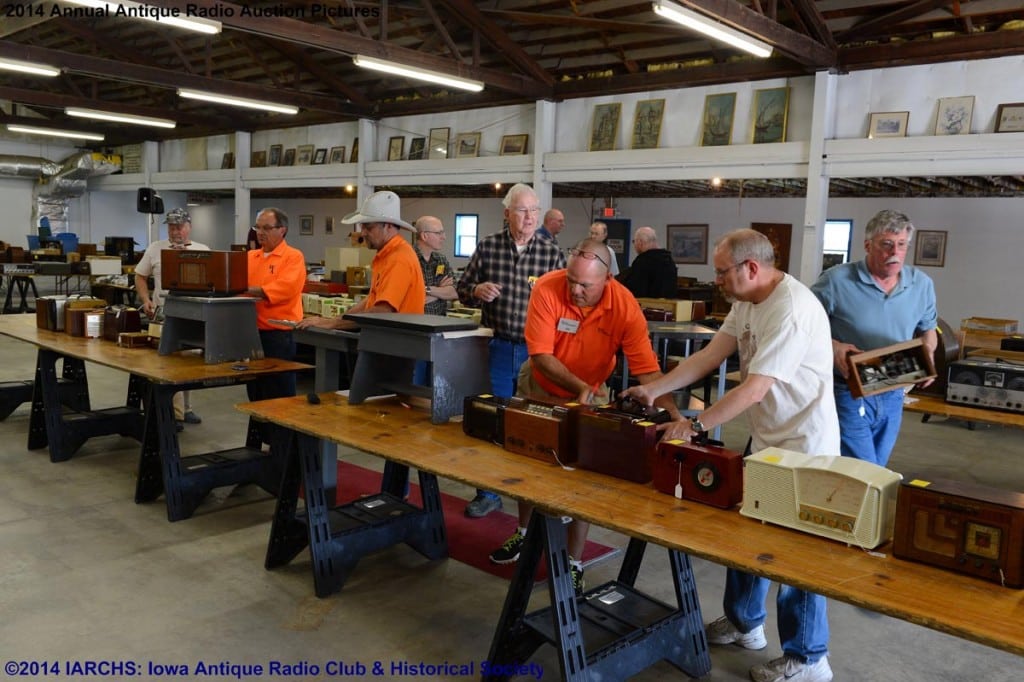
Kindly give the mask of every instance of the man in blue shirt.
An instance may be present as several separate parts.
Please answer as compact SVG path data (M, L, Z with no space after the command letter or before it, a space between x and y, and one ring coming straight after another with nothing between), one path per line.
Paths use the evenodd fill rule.
M882 466L887 464L899 432L902 417L904 391L894 390L862 398L853 398L845 381L849 373L847 357L851 352L869 351L920 336L926 352L933 356L938 343L936 299L932 280L924 272L904 263L915 228L905 214L885 209L870 220L865 229L865 260L837 265L822 273L812 290L822 303L830 319L835 370L834 390L840 426L842 455L863 459Z

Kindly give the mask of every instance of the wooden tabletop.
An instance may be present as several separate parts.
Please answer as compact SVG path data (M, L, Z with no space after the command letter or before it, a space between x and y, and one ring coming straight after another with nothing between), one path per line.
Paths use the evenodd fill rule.
M1000 410L972 407L967 405L947 402L942 397L912 393L904 401L904 410L910 412L949 417L966 421L1024 428L1024 413L1005 412Z
M75 337L63 332L51 331L37 328L35 314L16 315L0 315L0 334L69 356L135 374L154 382L171 384L200 381L236 381L242 375L249 376L308 369L312 366L302 363L272 359L206 364L201 353L185 351L162 356L153 348L121 348L116 343L100 338ZM246 370L232 369L237 365L246 365ZM33 371L28 368L26 376Z
M661 494L651 486L636 484L582 470L568 471L466 436L458 423L431 425L428 412L408 409L392 399L352 405L336 393L323 393L320 405L312 405L304 398L287 398L237 405L241 411L302 432L356 448L475 487L496 491L560 515L569 515L665 547L678 549L723 565L735 567L953 635L1024 655L1024 591L1005 588L974 578L891 557L891 543L877 549L884 557L869 554L865 550L742 517L737 510L723 510Z

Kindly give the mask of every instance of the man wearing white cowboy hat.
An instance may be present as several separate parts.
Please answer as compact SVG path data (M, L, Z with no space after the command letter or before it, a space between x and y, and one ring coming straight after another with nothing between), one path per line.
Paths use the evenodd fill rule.
M343 218L342 223L358 225L369 247L378 251L371 264L372 280L368 296L347 311L351 313L424 313L425 285L418 259L412 246L399 235L401 227L415 234L417 229L400 218L400 199L394 192L380 191L369 196L358 211ZM337 318L309 317L299 323L298 328L317 327L340 329L354 326L351 321Z

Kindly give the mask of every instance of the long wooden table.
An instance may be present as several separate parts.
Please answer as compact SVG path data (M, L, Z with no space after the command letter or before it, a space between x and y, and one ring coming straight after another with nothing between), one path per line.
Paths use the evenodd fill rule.
M252 416L272 421L306 437L323 438L375 454L393 463L496 492L533 504L553 518L564 514L623 533L629 537L760 575L864 608L1024 656L1024 591L1005 588L971 577L892 557L888 543L872 552L743 517L735 510L723 510L661 494L650 486L631 483L584 470L565 471L559 467L509 453L493 445L463 435L460 424L432 425L428 414L381 401L354 406L336 394L326 392L316 406L303 399L281 399L239 405L239 409Z
M51 462L67 461L88 438L116 433L137 438L142 442L135 501L148 503L165 493L169 521L187 519L214 487L253 482L276 494L281 472L281 458L263 451L260 433L251 419L244 447L181 458L172 403L173 394L182 390L195 390L243 383L267 374L308 369L310 365L273 359L207 364L200 355L188 352L162 356L147 348L128 349L103 339L79 337L37 328L35 315L0 315L0 334L38 346L28 441L28 449L49 448ZM85 361L128 372L129 387L125 405L102 409L89 409ZM75 400L69 400L67 387L62 388L55 369L59 359L64 363L64 381L76 381Z
M923 414L926 418L930 416L942 416L966 421L969 425L975 423L983 423L1024 428L1024 413L1009 412L992 409L978 408L963 404L946 402L942 397L931 395L912 393L907 397L913 400L904 400L904 411Z

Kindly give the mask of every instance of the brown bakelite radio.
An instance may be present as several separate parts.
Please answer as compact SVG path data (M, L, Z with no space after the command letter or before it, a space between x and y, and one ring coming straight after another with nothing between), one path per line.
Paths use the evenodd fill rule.
M247 253L235 251L192 250L180 249L166 249L161 251L162 285L173 293L182 295L203 296L234 296L247 290Z

